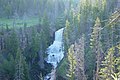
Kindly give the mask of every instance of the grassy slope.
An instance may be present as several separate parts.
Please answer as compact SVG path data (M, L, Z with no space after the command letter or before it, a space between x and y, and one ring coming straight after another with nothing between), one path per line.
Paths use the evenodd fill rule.
M35 25L39 23L39 19L37 18L31 18L24 20L16 19L15 22L16 23L15 27L19 28L17 27L23 27L25 22L26 24L27 22L27 27L29 27ZM12 28L13 26L14 19L7 19L1 18L0 21L0 27L6 27L7 24L9 28Z

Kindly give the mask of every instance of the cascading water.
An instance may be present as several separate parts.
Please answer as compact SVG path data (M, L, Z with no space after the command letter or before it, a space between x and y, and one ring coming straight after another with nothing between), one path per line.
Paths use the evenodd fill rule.
M55 39L52 45L48 47L47 52L48 56L47 59L47 63L51 63L52 64L54 68L51 73L47 75L45 80L54 80L54 78L53 78L55 74L55 68L56 68L58 63L61 61L64 56L63 45L63 40L62 42L63 38L63 32L64 28L60 29L59 30L55 32Z

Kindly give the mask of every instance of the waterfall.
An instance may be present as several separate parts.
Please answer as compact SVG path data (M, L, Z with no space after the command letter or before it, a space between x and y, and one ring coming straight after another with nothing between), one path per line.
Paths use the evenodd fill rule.
M56 68L58 63L61 61L64 56L63 45L63 40L62 42L63 38L63 32L64 28L60 29L59 30L55 32L55 39L52 45L49 46L47 50L48 57L47 58L47 63L51 63L52 64L54 68L53 72L51 72L51 75L49 74L45 77L48 77L48 78L44 80L48 80L49 77L51 77L52 78L53 75L52 74L53 73L55 72L55 68ZM49 79L52 80L53 80L53 79Z

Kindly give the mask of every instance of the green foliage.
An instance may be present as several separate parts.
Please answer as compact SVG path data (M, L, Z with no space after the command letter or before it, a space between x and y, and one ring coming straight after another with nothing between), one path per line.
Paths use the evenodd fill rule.
M0 67L0 73L1 79L6 80L4 79L12 80L10 79L15 80L29 80L28 66L25 60L25 58L21 53L19 49L16 54L16 56L14 59L13 55L9 55L7 59L1 54L0 57L0 62L1 60Z
M57 75L67 79L67 75L66 77L68 65L69 64L68 61L67 57L64 57L62 61L58 64L57 70L56 74L57 72Z
M15 28L19 28L24 26L24 23L28 24L27 25L27 27L29 27L39 24L39 22L38 18L34 17L33 18L29 18L25 20L20 19L16 19L15 21L16 25L15 23ZM6 25L10 28L13 28L13 25L14 19L10 19L0 18L0 27L4 27L5 29Z
M96 45L96 40L97 42L100 35L98 34L102 31L100 31L101 29L101 25L100 20L97 16L97 18L95 22L95 26L94 24L93 30L91 36L91 40L90 38L91 44L90 42L91 46L91 47L95 47Z
M73 50L74 46L75 45L71 45L69 49L68 50L68 58L69 64L69 68L67 76L68 76L69 80L74 80L75 76L75 74L76 62L74 52L74 48Z
M93 69L95 73L98 69L99 71L98 67L102 68L101 69L101 79L105 80L104 79L104 77L109 76L110 76L110 80L117 77L118 79L118 74L120 69L119 62L119 56L118 52L119 46L116 47L111 49L110 47L118 44L120 40L119 28L119 16L120 18L119 10L116 12L110 17L111 13L115 10L115 6L117 6L115 2L116 0L80 0L79 4L78 2L79 0L1 0L0 3L0 17L2 17L0 20L0 27L2 27L0 31L0 50L2 44L2 49L0 52L0 79L2 80L11 80L15 79L30 80L37 80L41 78L40 72L44 75L48 72L50 71L47 64L43 59L43 61L47 67L45 65L45 69L40 69L40 66L39 57L42 57L38 54L42 54L45 58L46 56L46 48L50 45L50 41L52 44L52 37L50 37L54 31L55 30L60 28L65 27L64 32L64 45L65 53L69 52L67 53L69 54L65 54L65 57L68 57L68 64L66 58L62 61L60 66L58 68L60 76L66 78L66 71L63 70L67 70L69 63L68 77L69 75L70 80L74 80L74 76L76 62L75 59L73 47L71 48L70 45L75 42L78 38L80 38L83 33L85 34L86 41L85 42L85 69L86 73L88 76L88 80L92 80L93 78ZM21 45L21 40L17 39L21 39L21 35L22 36L22 40L25 45L23 51L19 51L18 49ZM22 34L19 34L19 30L18 27L22 27L24 26L28 27L22 31ZM100 55L102 49L104 49L104 52L108 49L107 55L105 54ZM103 56L106 56L102 62L102 64L104 64L100 66L98 64L101 62L99 58L105 57ZM30 16L39 16L39 21L36 17L34 18L27 18ZM64 10L66 10L66 14L64 16L63 14ZM34 26L34 28L27 28L31 26ZM15 30L12 30L12 29L14 25ZM107 74L109 73L112 74L110 72L113 72L112 75ZM100 41L101 35L102 37L102 41ZM98 66L96 68L96 61L97 63ZM103 46L101 48L101 44L102 42ZM111 70L107 69L111 67ZM1 79L1 75L4 77ZM9 19L4 19L6 18L11 18ZM110 26L109 28L106 26ZM99 33L103 33L102 35ZM112 60L111 64L110 60ZM69 46L70 48L68 51ZM102 26L103 28L100 27ZM89 47L91 46L92 48ZM105 72L108 71L107 73Z
M14 80L29 80L29 77L28 66L25 60L25 58L21 52L19 48L16 55L15 63L16 61L15 70L15 76Z
M47 12L44 12L44 16L42 18L41 23L42 29L40 35L41 33L41 37L43 40L44 46L43 50L45 50L49 44L49 43L51 40L50 35L51 37L50 32L50 25L48 17L46 13Z
M86 49L85 50L85 54L86 52L85 57L85 69L86 71L85 72L87 76L87 78L88 80L92 80L94 75L91 73L94 73L95 67L96 66L94 62L96 61L95 57L95 53L94 55L93 52L91 48L90 47Z
M56 28L59 29L63 27L65 27L65 19L64 15L62 15L58 16L58 17L55 24Z
M31 45L32 53L35 55L34 53L37 53L39 51L40 39L41 38L39 33L37 33L37 32L34 27L32 30L32 36L31 34L32 40ZM33 56L32 55L32 57L33 57Z
M119 77L120 73L120 68L119 70L120 64L119 66L120 62L120 57L115 56L115 49L120 47L118 45L117 47L113 47L108 50L107 54L102 62L101 66L102 66L99 73L100 77L100 80L106 79L107 80L118 80L118 79L120 76ZM120 53L120 52L118 53L119 55Z
M64 34L64 46L65 48L63 49L67 50L70 44L70 40L69 42L70 38L70 23L67 19L66 21Z
M15 58L19 44L18 42L18 38L15 30L13 30L10 35L6 38L5 42L6 46L5 44L6 48L7 53L11 55Z
M38 54L40 47L40 37L41 39L39 32L38 34L35 27L32 28L31 41L28 46L27 45L28 51L27 48L25 54L28 65L30 65L29 68L30 72L29 70L30 78L31 79L38 79L37 75L39 74L39 71L37 70L39 66L38 61L39 63L39 58Z
M119 11L120 11L120 10L119 10L118 10L114 12L111 16L108 22L108 26L113 27L113 25L117 24L120 16L119 12L120 13Z
M0 67L0 76L1 76L3 80L8 79L12 79L13 80L14 79L15 67L15 61L12 55L8 58L10 59L6 59L1 53L0 55L0 62L1 60Z

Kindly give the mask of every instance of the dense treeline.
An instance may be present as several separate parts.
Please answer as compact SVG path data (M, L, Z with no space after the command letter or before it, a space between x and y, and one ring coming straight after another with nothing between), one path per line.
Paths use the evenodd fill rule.
M0 15L0 17L7 18L21 18L19 19L27 18L35 16L39 16L41 18L43 16L45 15L43 14L47 14L48 18L49 18L53 21L51 22L54 22L56 18L61 17L59 16L63 15L65 7L65 4L63 0L57 0L59 1L54 0L56 1L52 0L51 1L49 0L1 0L0 3L0 12L1 10Z
M14 29L16 28L9 29L1 28L0 35L0 43L1 41L0 48L0 67L0 80L7 80L5 79L12 80L19 80L17 79L24 80L28 80L32 79L33 80L37 80L39 79L39 75L41 74L45 75L50 71L51 65L46 63L46 61L44 59L47 54L45 53L46 51L46 49L50 44L54 36L50 35L49 28L47 28L48 30L46 31L45 31L48 26L45 22L46 26L42 27L42 25L40 25L32 27L29 28L25 27L18 29Z

